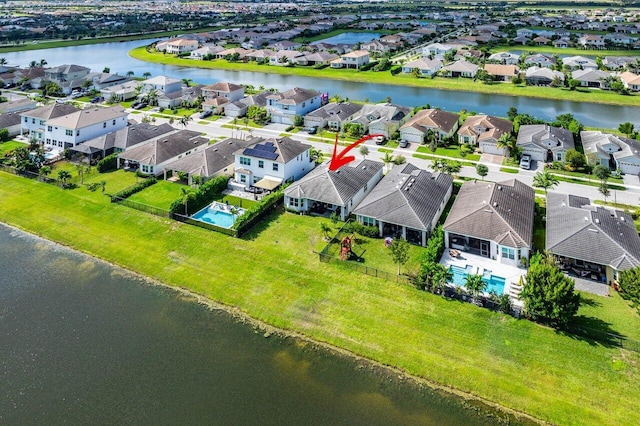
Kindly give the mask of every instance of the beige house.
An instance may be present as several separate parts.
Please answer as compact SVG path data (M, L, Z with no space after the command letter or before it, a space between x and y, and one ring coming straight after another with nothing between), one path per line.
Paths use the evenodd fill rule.
M198 48L198 43L196 40L192 40L179 38L166 43L166 52L170 54L174 54L178 55L183 53L192 52Z
M358 69L370 62L370 56L368 51L364 50L358 50L343 55L338 59L331 61L331 68L351 68Z
M508 120L486 115L477 115L468 117L458 131L458 140L460 144L468 144L478 146L481 152L500 155L506 155L505 148L498 148L497 143L498 139L505 133L510 134L513 130L513 124Z
M419 111L410 119L406 123L400 127L400 138L409 142L420 143L424 143L428 132L433 131L438 139L452 137L458 127L459 115L453 113L435 109L426 109Z

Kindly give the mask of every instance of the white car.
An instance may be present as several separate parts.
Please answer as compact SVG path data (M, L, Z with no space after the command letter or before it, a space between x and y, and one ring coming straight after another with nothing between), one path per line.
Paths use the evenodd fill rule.
M523 154L520 161L520 168L527 170L529 170L531 166L531 156L527 154Z

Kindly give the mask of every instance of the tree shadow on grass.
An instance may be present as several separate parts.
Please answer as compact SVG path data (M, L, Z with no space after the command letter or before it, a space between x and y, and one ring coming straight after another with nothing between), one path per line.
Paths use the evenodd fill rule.
M276 208L272 211L260 219L245 233L238 238L245 240L252 241L258 238L262 232L269 228L273 222L277 222L280 218L285 212L284 208L280 206Z
M611 328L611 324L598 318L579 315L573 318L571 323L561 329L557 329L556 333L560 334L573 339L583 341L593 346L597 346L601 345L609 348L614 347L622 347L625 340L627 340L626 336L620 334L615 330Z

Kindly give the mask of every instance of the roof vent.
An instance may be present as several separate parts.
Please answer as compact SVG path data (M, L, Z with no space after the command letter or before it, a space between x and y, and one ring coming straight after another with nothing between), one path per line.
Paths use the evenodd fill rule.
M584 218L585 221L589 221L589 219L586 215Z
M498 186L498 190L502 191L500 190L502 190L502 186Z
M601 223L600 222L600 221L597 217L595 220L596 225L597 224Z
M497 207L498 205L497 201L496 203L495 201L493 204L493 207Z
M366 165L361 167L363 168L361 169L366 170Z
M596 229L590 228L589 227L588 231L596 233L600 232Z
M622 216L621 215L620 220L623 222L625 222L625 218Z

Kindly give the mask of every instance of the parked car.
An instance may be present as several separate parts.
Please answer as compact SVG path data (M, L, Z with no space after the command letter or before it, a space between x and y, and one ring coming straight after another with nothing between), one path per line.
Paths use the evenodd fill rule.
M145 102L137 102L135 103L130 106L134 109L138 110L143 108L147 106L147 103Z
M386 138L383 136L377 136L374 141L377 145L381 145L385 143Z
M318 126L312 126L305 128L305 131L309 134L313 134L317 133L318 129Z
M520 168L527 170L529 170L531 166L531 156L527 154L523 154L520 161Z
M200 113L199 117L202 119L206 118L212 115L212 110L205 110Z
M407 148L409 146L409 142L406 140L401 140L399 143L399 148Z

